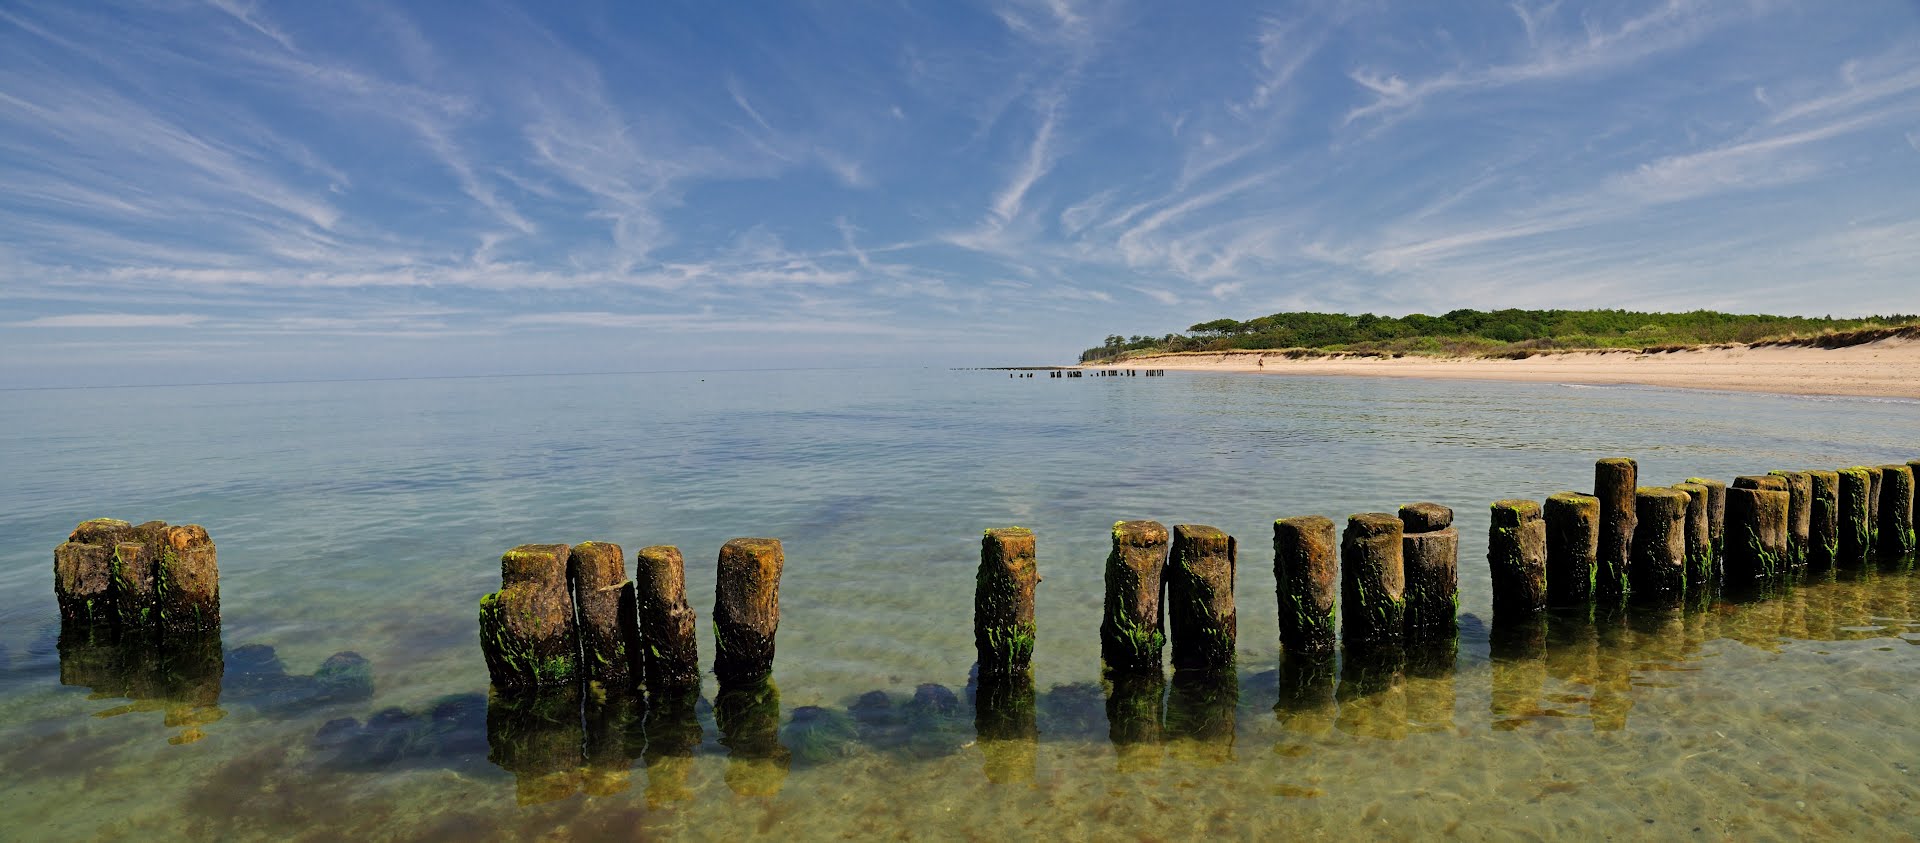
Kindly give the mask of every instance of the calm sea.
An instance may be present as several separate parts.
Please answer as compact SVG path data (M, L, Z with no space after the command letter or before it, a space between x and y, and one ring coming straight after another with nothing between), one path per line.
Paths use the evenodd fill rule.
M1015 378L993 371L867 370L605 375L0 392L0 836L12 838L522 838L556 831L585 837L786 835L1009 839L1300 835L1674 837L1905 836L1919 831L1920 584L1904 570L1842 575L1753 600L1599 622L1553 621L1542 637L1507 645L1492 624L1484 556L1489 501L1590 487L1596 457L1637 456L1645 483L1920 457L1920 402L1525 384L1173 374L1163 378ZM680 546L707 659L716 550L734 536L776 536L786 544L776 689L715 717L712 682L690 711L596 717L597 699L529 711L489 704L475 601L498 586L500 552L520 543L602 541ZM1280 673L1270 539L1275 517L1384 511L1421 499L1455 507L1461 532L1461 633L1456 649L1390 674L1304 678ZM1097 631L1109 526L1128 518L1215 525L1239 537L1239 678L1225 687L1117 688L1101 683ZM81 519L99 516L204 524L218 545L225 627L213 656L158 677L140 655L62 643L52 589L51 551ZM1032 527L1041 555L1033 730L981 729L970 683L972 586L982 528Z

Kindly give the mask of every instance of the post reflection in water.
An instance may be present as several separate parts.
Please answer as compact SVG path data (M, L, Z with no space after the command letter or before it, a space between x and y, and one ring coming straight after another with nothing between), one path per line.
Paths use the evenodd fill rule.
M1031 781L1035 777L1038 736L1036 698L1032 674L1026 671L1010 675L992 673L980 674L976 673L971 689L975 713L975 729L978 745L983 756L983 773L991 783L1011 783Z
M1409 643L1406 664L1407 686L1407 711L1409 730L1415 733L1446 733L1454 730L1454 710L1456 699L1454 681L1458 648L1458 635L1454 633L1441 638Z
M658 807L690 798L691 791L687 784L695 752L703 737L703 728L699 720L700 692L698 687L656 689L649 697L650 706L644 721L644 758L647 774L646 796L649 807Z
M1279 680L1278 699L1275 706L1275 715L1283 729L1311 737L1322 736L1332 731L1337 711L1336 686L1338 679L1338 660L1332 653L1309 655L1283 653L1278 672Z
M1161 762L1166 681L1162 673L1155 671L1146 673L1112 672L1107 678L1106 710L1108 719L1108 736L1118 756L1119 769L1123 771L1147 769L1157 766Z
M96 714L102 718L137 712L161 711L165 727L181 729L167 740L173 745L190 744L204 737L202 727L222 719L226 713L220 705L225 658L219 630L169 635L163 644L155 635L143 633L118 634L102 625L63 623L57 642L60 684L90 688L93 699L124 698L131 702Z
M714 718L721 735L720 744L728 750L729 759L724 778L729 788L739 795L769 797L777 794L784 785L791 763L791 754L779 739L781 717L779 691L770 676L761 680L719 689L714 701Z
M1232 668L1222 670L1179 670L1174 673L1167 697L1165 731L1171 756L1179 759L1214 764L1232 760L1237 724L1236 716L1239 699L1239 678Z
M605 691L597 682L530 689L490 689L486 717L488 760L515 776L517 802L523 806L551 802L582 793L597 797L629 790L632 765L646 744L642 730L645 703L637 694Z
M1406 678L1406 651L1396 646L1348 646L1343 648L1340 675L1336 696L1339 707L1335 722L1337 730L1351 735L1392 740L1404 739L1409 732Z

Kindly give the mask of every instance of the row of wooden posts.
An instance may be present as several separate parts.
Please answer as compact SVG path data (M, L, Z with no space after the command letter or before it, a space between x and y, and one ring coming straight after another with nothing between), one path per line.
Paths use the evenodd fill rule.
M1659 603L1712 592L1722 583L1762 582L1798 569L1862 565L1881 553L1901 557L1914 551L1914 489L1919 463L1737 477L1731 486L1697 477L1672 487L1641 487L1633 459L1600 459L1592 493L1561 492L1544 501L1506 500L1493 503L1488 558L1495 616L1525 616L1548 608L1628 600ZM639 550L635 579L626 578L619 544L521 545L502 556L502 589L481 599L482 646L494 684L507 689L594 680L627 686L686 687L700 682L694 614L684 595L684 560L674 546ZM1283 518L1274 523L1274 560L1281 646L1289 654L1322 654L1344 641L1347 647L1391 646L1454 636L1458 597L1458 536L1451 508L1418 502L1391 513L1353 514L1337 537L1335 522L1322 516ZM1160 672L1168 644L1175 670L1210 670L1231 667L1236 647L1236 539L1211 526L1137 521L1117 522L1106 567L1100 654L1109 671ZM775 538L729 540L720 551L713 625L716 649L713 670L723 685L755 682L771 674L779 616L778 591L785 555ZM985 530L976 582L973 631L982 674L1016 674L1028 671L1037 636L1033 607L1039 576L1035 535L1023 527Z
M203 527L194 524L171 526L159 520L135 525L119 519L97 518L80 523L54 551L55 594L63 624L124 632L198 634L220 628L220 603L216 547Z
M1129 369L1123 370L1107 369L1085 370L1072 369L1070 370L1052 370L1048 373L1050 378L1078 378L1086 376L1095 377L1126 377L1139 376L1156 377L1165 375L1165 370L1150 369L1146 370L1139 370ZM1025 373L1022 377L1032 377L1032 373Z

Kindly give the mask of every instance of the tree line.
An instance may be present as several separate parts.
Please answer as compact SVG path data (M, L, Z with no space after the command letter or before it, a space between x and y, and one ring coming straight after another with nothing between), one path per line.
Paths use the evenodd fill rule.
M1201 351L1309 349L1330 352L1521 356L1540 351L1591 349L1654 349L1757 341L1920 322L1920 314L1844 318L1732 314L1702 309L1678 314L1617 310L1457 310L1436 316L1415 313L1402 317L1309 312L1282 312L1243 321L1225 318L1194 324L1184 334L1172 333L1159 337L1109 335L1101 345L1082 352L1081 362L1109 361L1128 354Z

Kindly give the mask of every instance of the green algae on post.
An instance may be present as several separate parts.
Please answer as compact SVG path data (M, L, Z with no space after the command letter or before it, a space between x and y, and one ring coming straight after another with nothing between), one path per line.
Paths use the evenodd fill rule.
M1168 553L1169 535L1165 527L1156 521L1136 520L1116 523L1112 531L1112 548L1105 567L1103 619L1101 629L1102 659L1108 669L1124 672L1159 672L1162 668L1162 651L1164 646L1162 594L1164 569Z
M736 538L724 543L719 555L713 623L716 640L714 671L723 685L758 682L771 674L779 619L779 585L784 566L784 554L780 540L769 538Z
M1488 556L1493 595L1494 617L1531 615L1544 608L1546 601L1546 529L1540 505L1532 500L1509 499L1491 504L1492 523L1488 546Z
M1211 526L1180 524L1173 529L1169 561L1163 574L1173 667L1177 670L1218 670L1234 664L1237 633L1237 616L1233 590L1237 558L1237 541L1225 533Z
M1036 639L1034 615L1034 591L1040 580L1037 569L1035 535L1021 526L986 530L982 539L974 603L974 633L978 663L982 673L1014 674L1028 671Z
M1594 495L1599 499L1601 507L1595 597L1620 597L1632 590L1628 573L1635 527L1635 492L1638 485L1637 464L1632 458L1607 458L1596 461Z
M1282 652L1301 655L1333 652L1337 639L1334 620L1338 566L1335 523L1323 516L1302 516L1277 520L1274 525L1274 565L1279 613L1279 635Z
M617 544L589 541L572 546L568 558L568 577L579 626L578 631L585 677L600 681L609 688L624 689L636 686L640 678L633 665L639 642L637 620L634 614L634 583L625 575L624 550Z
M1434 503L1422 502L1401 507L1398 514L1403 526L1402 553L1404 584L1406 634L1409 640L1450 639L1455 635L1458 600L1458 532L1452 527L1453 513L1450 508Z
M1813 570L1831 569L1840 559L1839 474L1833 471L1817 470L1808 472L1810 484L1808 563Z
M645 683L650 692L665 688L698 688L700 681L697 646L696 614L685 598L683 557L677 547L665 545L644 547L636 554L636 599Z
M1689 496L1685 518L1685 574L1687 590L1695 592L1709 591L1714 575L1714 556L1709 524L1709 488L1701 484L1681 483L1673 487Z
M1597 573L1597 554L1601 510L1599 498L1576 492L1561 492L1548 496L1543 512L1546 534L1546 578L1548 605L1564 607L1587 605L1594 597Z
M1403 526L1397 515L1386 513L1364 513L1350 516L1342 537L1340 566L1341 582L1341 628L1346 646L1397 645L1403 641L1405 624L1404 567L1402 554Z
M1811 520L1811 477L1807 473L1777 470L1769 473L1784 479L1789 493L1789 547L1788 560L1792 567L1799 568L1806 565L1809 552Z
M566 571L570 548L565 544L531 544L515 547L502 556L502 588L481 598L479 618L482 649L494 686L508 690L568 684L580 678L573 606L568 593Z
M1632 595L1637 601L1669 602L1683 594L1686 586L1686 517L1691 498L1687 492L1671 488L1641 487L1636 492L1636 528L1631 569Z

